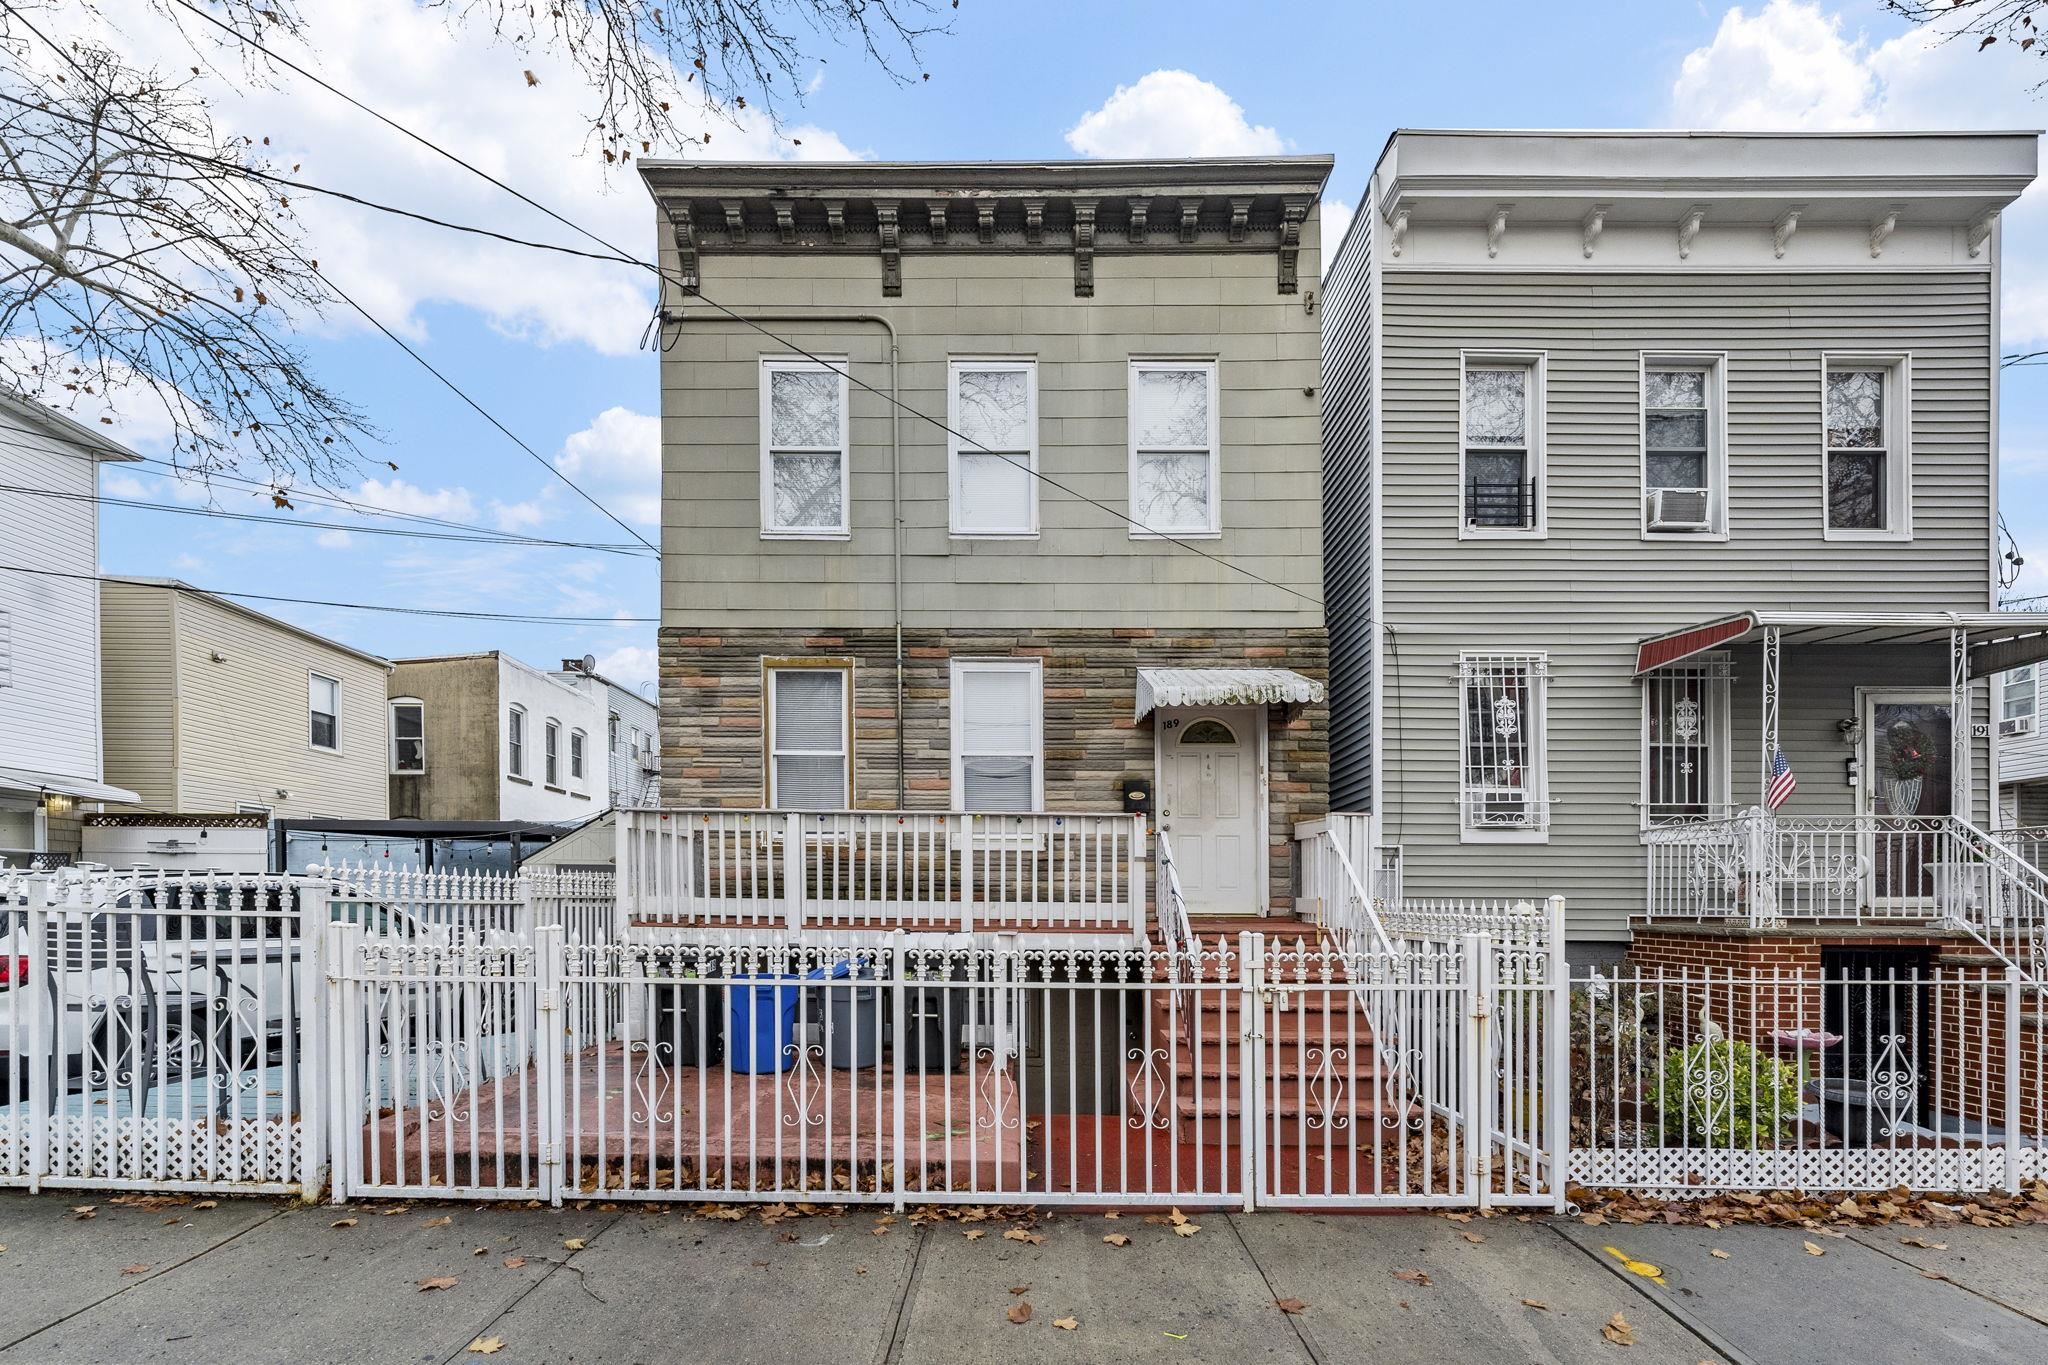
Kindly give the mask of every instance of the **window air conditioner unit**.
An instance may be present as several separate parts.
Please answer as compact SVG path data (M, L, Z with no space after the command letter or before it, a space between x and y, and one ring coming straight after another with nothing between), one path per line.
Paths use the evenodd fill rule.
M2036 719L2033 715L2002 719L1999 724L1998 733L2001 738L2013 738L2033 735L2036 731Z
M1665 531L1704 531L1710 529L1710 492L1706 489L1658 488L1649 492L1649 529Z

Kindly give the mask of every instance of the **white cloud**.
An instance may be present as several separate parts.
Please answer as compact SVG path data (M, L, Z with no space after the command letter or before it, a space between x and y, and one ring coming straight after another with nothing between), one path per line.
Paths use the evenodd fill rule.
M632 167L611 169L586 141L588 88L568 65L492 43L480 22L452 29L449 9L400 0L310 3L311 53L271 33L286 54L352 95L638 256L651 253L655 213ZM320 269L382 321L417 340L425 334L424 308L443 303L473 309L503 332L545 343L580 342L608 355L632 353L653 302L650 275L636 268L552 255L434 228L315 195L293 199ZM212 113L223 131L263 137L281 168L309 181L442 218L535 239L598 250L590 242L321 90L284 71L273 87L236 95L209 75L204 88L217 97ZM183 72L194 58L151 0L105 0L64 10L69 33L95 33L138 63ZM696 159L846 159L855 154L831 131L803 125L777 133L752 116L737 126L707 117L710 145L690 152ZM339 304L322 325L332 332L354 331L363 324ZM219 58L224 70L240 71L236 53ZM541 83L528 85L524 70L531 67Z
M1729 9L1710 43L1686 55L1670 93L1673 124L1703 128L1800 129L1925 129L2022 128L2039 126L2043 112L2032 90L2041 76L2039 60L2003 42L1981 52L1974 41L1943 42L1940 27L1915 27L1879 42L1811 0L1772 0L1756 10ZM2004 215L2004 333L2008 345L2048 339L2048 273L2034 244L2048 240L2048 192L2038 182Z
M644 683L654 683L658 678L658 653L653 647L629 645L619 647L598 656L597 671L605 677L638 691Z
M660 521L660 419L617 405L598 414L587 428L568 437L556 462L560 470L599 501L632 522L652 526Z
M1320 223L1320 238L1323 261L1325 269L1342 243L1345 235L1355 215L1355 205L1326 196L1321 202Z
M336 550L350 548L354 543L354 537L347 530L331 529L320 532L315 538L316 544L323 548Z
M202 559L189 553L181 552L172 559L172 567L182 573L201 573L208 567L208 561Z
M127 474L114 472L119 467L102 465L101 490L107 496L128 499L146 499L149 491L139 480Z
M1161 69L1149 73L1130 86L1119 85L1101 107L1084 114L1066 136L1067 145L1084 156L1103 158L1272 155L1285 151L1287 144L1272 127L1251 125L1243 109L1219 87L1183 70Z
M456 487L428 490L396 478L386 481L372 478L364 481L358 488L345 495L348 500L391 511L458 521L473 521L476 514L474 500L467 489Z
M538 525L546 519L547 511L542 505L541 498L508 504L494 501L491 505L491 516L498 530L510 532L525 531Z

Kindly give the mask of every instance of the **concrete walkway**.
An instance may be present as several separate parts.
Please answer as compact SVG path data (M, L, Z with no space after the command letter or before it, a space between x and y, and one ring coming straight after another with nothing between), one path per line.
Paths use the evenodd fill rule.
M672 1209L538 1209L452 1205L312 1207L254 1200L155 1207L113 1204L106 1194L30 1195L0 1193L0 1362L440 1362L468 1360L478 1338L501 1339L495 1362L951 1362L992 1359L1150 1362L1615 1361L1620 1365L1732 1361L2048 1360L2048 1229L1870 1228L1839 1237L1773 1228L1596 1227L1545 1219L1192 1213L1200 1232L1182 1237L1159 1215L1055 1214L1032 1227L1041 1244L1004 1239L1009 1223L913 1225L863 1209L842 1216L723 1222ZM1633 1330L1633 1347L1610 1345L1601 1330L1618 1311ZM1661 1284L1625 1267L1615 1253L1661 1273ZM1902 1236L1947 1244L1946 1251L1906 1246ZM1021 1326L1008 1319L1020 1302L1033 1310ZM1275 1307L1284 1298L1308 1305L1296 1315Z

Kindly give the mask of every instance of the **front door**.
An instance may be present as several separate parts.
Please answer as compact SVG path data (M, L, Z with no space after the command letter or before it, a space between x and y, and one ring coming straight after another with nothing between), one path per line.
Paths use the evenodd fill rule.
M1162 710L1159 714L1159 826L1169 839L1182 890L1191 913L1263 914L1266 898L1262 875L1264 844L1260 788L1263 730L1263 707L1231 707L1208 710Z
M1870 896L1873 904L1898 904L1934 897L1943 854L1940 819L1952 813L1953 745L1950 702L1944 692L1869 692L1864 694L1863 813L1880 818L1866 845L1870 862Z

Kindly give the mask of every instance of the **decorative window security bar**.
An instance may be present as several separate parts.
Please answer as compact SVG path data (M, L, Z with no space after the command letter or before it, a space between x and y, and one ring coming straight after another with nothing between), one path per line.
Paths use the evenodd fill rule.
M1545 771L1547 656L1533 655L1466 655L1460 659L1459 679L1461 715L1461 821L1467 831L1535 831L1548 827L1547 775Z

